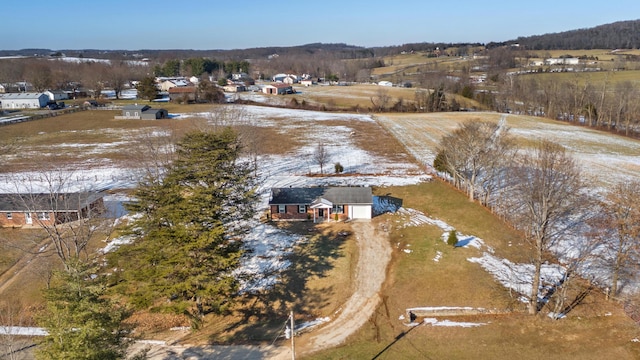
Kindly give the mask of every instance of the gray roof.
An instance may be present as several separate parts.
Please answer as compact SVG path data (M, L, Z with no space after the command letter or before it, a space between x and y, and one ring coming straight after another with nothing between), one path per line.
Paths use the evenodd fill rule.
M320 198L325 199L334 204L342 205L349 204L373 204L371 187L312 187L310 188L272 188L269 204L277 205L292 204L311 204L315 200Z
M23 93L5 93L0 96L1 99L37 99L41 97L41 96L45 96L48 98L47 94L42 93L30 92L27 92Z
M143 111L150 108L150 106L148 105L140 105L137 104L133 105L129 105L123 106L122 110L136 110Z
M0 194L0 212L49 211L79 211L100 199L103 195L99 193L91 192L84 192L82 193L59 193L55 194L41 193L11 194Z

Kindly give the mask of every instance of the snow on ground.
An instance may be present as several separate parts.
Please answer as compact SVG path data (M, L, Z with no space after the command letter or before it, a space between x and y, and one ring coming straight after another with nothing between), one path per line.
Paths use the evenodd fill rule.
M0 335L23 336L45 336L49 333L43 328L33 327L7 326L0 326Z
M422 321L424 325L428 325L440 327L463 327L467 328L472 327L476 327L486 325L486 323L459 322L452 321L448 320L440 320L440 321L435 318L426 318Z
M530 296L533 282L534 268L533 264L520 264L514 263L506 259L499 258L485 251L482 256L469 258L468 261L479 264L483 269L491 274L500 283L508 289L512 290L525 296L520 300L526 302ZM565 268L556 264L543 264L541 270L541 288L550 287L561 282L565 272ZM539 300L544 301L545 290L539 293Z
M294 323L295 337L303 333L311 330L314 328L331 320L328 316L323 318L318 318L314 320L300 323ZM285 338L290 340L291 334L290 325L287 325L285 329Z
M278 127L284 131L292 126L304 128L306 137L301 140L302 146L293 152L283 155L260 156L259 161L259 190L260 197L259 212L266 210L271 188L281 187L332 186L404 186L426 181L430 179L415 163L400 163L377 157L358 147L353 140L348 123L353 121L366 122L376 127L375 121L368 115L349 114L250 106L240 106L244 120L263 127ZM291 234L267 224L261 224L256 217L250 225L251 231L243 241L246 253L241 260L241 266L235 273L241 281L241 291L257 291L271 287L278 281L278 274L291 265L287 258L297 243L304 241L305 237ZM317 176L309 177L308 174L320 174L320 167L312 161L311 156L317 145L317 138L327 139L327 146L332 162L339 161L344 167L346 176ZM213 118L213 113L192 113L190 114L174 114L174 119L185 119L191 117ZM116 180L122 176L113 176L112 182L105 181L104 187L114 186L130 187L134 184ZM380 213L393 209L392 203L377 202ZM326 121L344 120L346 125L334 126L327 126ZM129 241L120 237L113 246ZM100 174L95 174L94 184L103 184L98 179ZM327 173L334 169L324 169ZM287 119L295 119L294 123Z
M294 245L304 240L304 236L294 235L267 224L260 224L253 227L251 233L244 238L243 243L247 253L241 260L241 266L234 273L241 283L241 292L253 292L269 288L278 282L278 274L290 266L290 262L286 257L291 254Z
M113 167L91 167L90 164L84 164L85 168L81 169L61 169L53 171L33 172L7 173L0 174L0 192L5 193L34 192L41 192L48 193L49 191L66 192L95 191L113 189L132 188L136 183L138 178L136 169Z

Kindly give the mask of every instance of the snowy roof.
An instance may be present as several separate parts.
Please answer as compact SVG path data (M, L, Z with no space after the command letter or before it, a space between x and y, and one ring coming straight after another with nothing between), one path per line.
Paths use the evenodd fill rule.
M310 188L275 188L271 189L271 196L269 204L310 204L319 199L325 199L335 204L373 204L372 192L370 187L312 187Z

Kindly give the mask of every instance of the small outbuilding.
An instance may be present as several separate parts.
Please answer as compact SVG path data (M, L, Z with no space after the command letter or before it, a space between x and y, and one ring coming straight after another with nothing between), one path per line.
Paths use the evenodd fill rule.
M127 105L122 108L122 116L116 116L115 119L135 119L150 120L163 119L168 118L168 111L164 109L154 109L147 105L140 105L136 104L134 105Z
M292 87L290 84L280 83L275 83L268 85L264 86L262 90L264 94L276 95L293 94L294 92Z

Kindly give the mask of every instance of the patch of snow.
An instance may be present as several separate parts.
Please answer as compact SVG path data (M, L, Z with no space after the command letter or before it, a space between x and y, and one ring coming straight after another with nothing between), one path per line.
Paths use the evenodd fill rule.
M118 248L119 246L132 243L134 239L132 238L134 237L126 236L120 236L122 237L115 238L108 244L103 248L101 250L102 253L105 254Z
M294 331L296 336L304 332L309 331L313 328L330 321L330 317L326 317L322 318L318 318L312 321L294 324L295 326ZM291 330L289 325L287 325L284 334L286 339L291 339Z
M505 259L499 258L485 251L481 257L477 257L466 259L471 262L479 264L485 270L491 274L500 283L507 288L512 290L524 296L520 299L525 303L531 295L531 290L533 282L534 268L534 264L517 264ZM544 301L545 289L551 287L561 281L566 270L565 268L559 265L549 264L543 264L541 270L541 280L539 296L539 301Z
M477 327L485 325L487 324L485 323L460 322L456 322L448 320L444 320L440 321L435 318L425 318L423 322L424 325L438 326L443 327L466 327L464 328Z
M437 251L435 257L433 259L434 262L439 262L442 257L443 253L439 251Z
M423 311L438 311L457 310L472 310L476 309L480 310L484 310L483 308L463 307L462 307L440 306L442 307L418 307L405 309L410 312Z
M9 326L0 326L0 335L28 336L45 336L49 334L44 328L36 327L31 327Z

